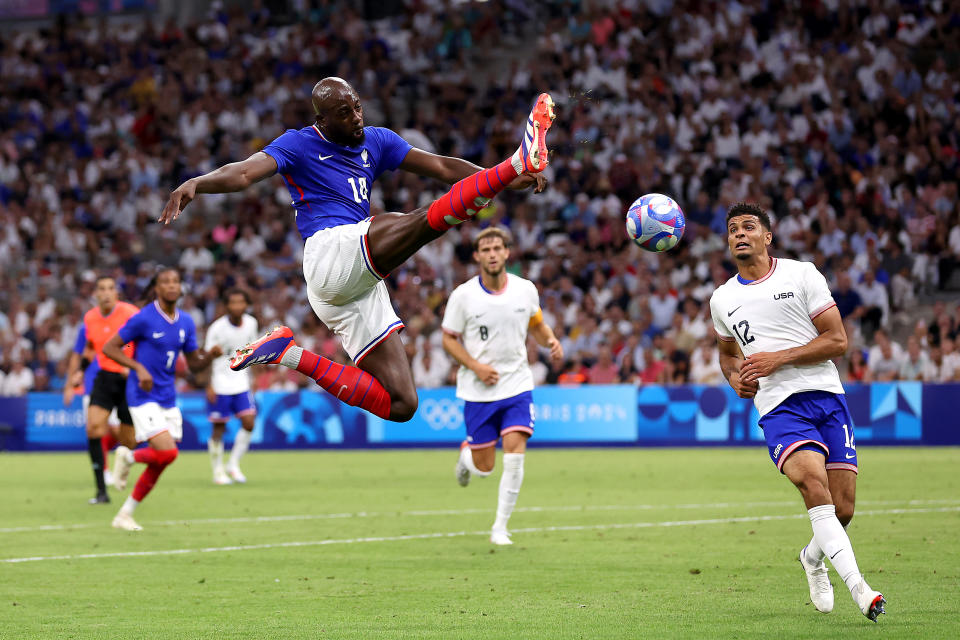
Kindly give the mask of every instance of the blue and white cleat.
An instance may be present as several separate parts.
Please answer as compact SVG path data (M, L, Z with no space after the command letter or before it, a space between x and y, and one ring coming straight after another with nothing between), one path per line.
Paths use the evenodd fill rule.
M295 344L293 334L290 328L285 326L277 326L253 342L237 350L230 362L230 368L235 371L242 370L253 364L279 364L284 354Z
M518 174L543 172L548 163L548 151L546 145L546 134L555 118L554 102L548 93L542 93L538 97L529 116L521 145L511 158L512 165Z

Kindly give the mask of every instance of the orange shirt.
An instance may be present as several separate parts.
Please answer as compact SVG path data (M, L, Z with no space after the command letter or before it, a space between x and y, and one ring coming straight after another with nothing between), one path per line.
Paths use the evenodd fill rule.
M111 359L103 355L102 350L104 345L127 321L131 317L141 310L136 306L125 302L117 302L111 313L104 317L97 306L87 312L84 317L87 338L94 350L100 366L104 370L123 374L125 368ZM124 353L130 357L134 356L134 345L130 343L123 346Z

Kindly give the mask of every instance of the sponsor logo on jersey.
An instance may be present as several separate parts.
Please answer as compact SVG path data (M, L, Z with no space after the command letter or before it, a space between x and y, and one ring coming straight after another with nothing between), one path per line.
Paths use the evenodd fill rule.
M154 339L158 339L164 336L166 334L163 332L153 332L152 336Z
M776 300L790 298L794 298L794 294L791 290L790 292L786 292L778 293L774 294L773 299Z

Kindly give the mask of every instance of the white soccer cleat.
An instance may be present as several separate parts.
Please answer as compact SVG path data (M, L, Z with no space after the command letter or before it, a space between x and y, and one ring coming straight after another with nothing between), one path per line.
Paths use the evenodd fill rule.
M856 586L852 592L855 601L863 614L870 620L876 622L878 615L885 614L885 608L886 601L881 593L873 590L869 587L865 581L861 579L860 583Z
M119 445L115 451L115 455L113 467L114 471L113 484L116 489L123 491L127 484L127 480L134 461L131 450L127 446Z
M247 480L246 476L242 473L239 467L230 467L226 470L229 477L233 482L241 484L245 484Z
M513 544L508 531L504 530L492 530L490 538L490 542L495 545L504 546Z
M112 527L115 528L130 531L140 531L143 529L132 517L132 516L120 510L114 518L112 522Z
M828 576L828 570L823 560L817 565L809 565L805 558L806 547L799 553L799 560L807 576L810 598L816 609L824 614L832 611L834 604L834 591Z
M213 475L213 483L217 485L229 485L233 483L232 479L230 477L224 469L220 468L215 471Z

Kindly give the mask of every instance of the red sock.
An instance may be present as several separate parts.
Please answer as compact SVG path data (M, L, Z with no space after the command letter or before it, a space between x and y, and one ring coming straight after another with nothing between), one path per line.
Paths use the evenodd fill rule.
M478 209L482 209L486 203L475 202L477 198L491 198L505 189L510 182L518 175L513 167L510 158L489 169L482 170L458 182L445 194L431 204L428 210L428 224L437 231L444 231L473 217Z
M163 470L176 459L178 452L177 448L159 451L148 447L134 452L135 461L142 462L146 460L138 460L137 454L141 454L147 452L152 452L152 455L142 455L141 457L151 457L155 460L149 462L146 469L142 472L132 492L131 497L139 502L143 500L150 492L153 488Z
M144 447L135 450L133 453L135 462L149 464L159 464L168 465L174 461L178 454L178 449L158 450L151 447Z
M136 501L142 501L148 495L155 485L160 475L167 466L154 463L148 465L141 474L131 494Z
M384 419L389 419L391 403L391 398L380 382L368 373L356 367L341 365L304 349L297 370L315 380L318 385L346 404L359 407Z
M109 469L107 462L109 453L118 442L111 432L109 432L101 438L101 443L104 459L104 470Z

